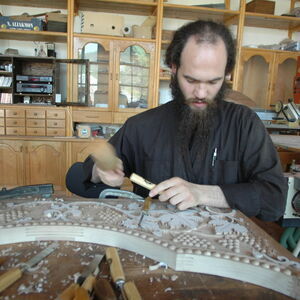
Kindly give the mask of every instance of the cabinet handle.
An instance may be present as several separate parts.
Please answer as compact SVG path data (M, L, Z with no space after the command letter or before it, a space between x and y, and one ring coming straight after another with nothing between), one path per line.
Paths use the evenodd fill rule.
M17 114L17 112L13 112L13 115L16 116Z
M16 122L15 120L13 124L16 125L17 124L17 120Z
M34 113L34 116L37 116L37 113Z
M119 73L116 73L116 79L118 82L119 78Z
M56 123L55 121L54 125L58 125L57 121Z
M17 133L17 130L12 131L15 133Z
M86 118L97 119L97 116L86 116Z
M59 115L57 113L53 115L56 117Z
M37 125L37 122L34 122L34 125Z
M20 148L20 152L23 152L23 145L21 145Z

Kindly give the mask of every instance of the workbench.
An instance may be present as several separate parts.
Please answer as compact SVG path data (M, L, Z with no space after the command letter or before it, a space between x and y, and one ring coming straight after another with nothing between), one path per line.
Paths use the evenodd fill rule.
M83 271L96 254L104 254L107 245L86 241L82 242L76 241L76 233L79 227L89 230L88 226L102 233L111 231L111 236L115 234L116 229L108 226L95 225L92 217L89 213L78 221L71 220L67 221L46 222L42 217L40 223L32 216L31 221L26 212L25 204L29 203L29 211L33 211L40 205L48 205L51 200L26 198L6 200L0 203L0 238L2 245L0 245L0 257L4 259L0 267L0 276L6 270L20 262L26 261L39 251L55 240L55 236L49 238L54 231L50 228L57 226L67 225L71 228L68 234L74 237L67 241L63 231L59 239L59 247L39 264L37 268L31 272L25 272L20 280L15 283L0 294L0 299L6 300L10 299L27 300L36 299L43 300L53 299L70 284L79 273ZM148 267L157 265L158 261L132 251L118 248L118 250L127 280L133 280L143 299L233 299L292 299L273 290L249 283L220 276L210 275L197 272L174 271L171 267L166 268L162 267L152 270ZM300 262L294 256L269 236L249 219L239 213L231 218L243 223L249 229L249 233L255 233L260 244L266 246L267 253L279 254L293 261ZM86 199L84 204L81 200L69 198L67 199L54 199L51 208L56 208L56 217L59 212L58 207L63 207L70 204L79 211L80 206L84 207L101 205L102 201L111 205L112 201L128 201L124 199L118 200L110 200ZM9 234L4 238L3 233L13 232L14 224L18 224L14 229L28 233L19 239L27 239L27 241L16 242L17 237L11 233L11 238L15 243L5 243L10 240ZM134 229L123 231L119 234L128 234L128 239L144 239L143 235L138 236ZM184 242L182 248L176 251L180 254L182 250L189 254L195 246L189 246ZM202 253L210 259L218 251L212 247ZM273 264L261 261L261 265L268 273L268 268L272 273ZM286 274L292 275L295 271L290 272L284 267L280 266L276 273L281 276L281 271ZM157 244L158 249L163 249L166 245L159 243L159 239L153 239L153 248ZM119 242L112 239L107 243L115 247ZM36 229L36 237L31 229L35 227L43 228L40 232ZM244 253L241 248L241 253L237 252L231 257L236 258ZM216 259L220 259L220 264L225 263L223 258L215 255ZM84 240L84 231L77 238ZM50 217L50 211L48 210L44 217ZM191 234L191 230L187 230L186 236ZM295 282L297 291L299 287L297 280ZM129 247L140 248L136 244ZM21 227L19 223L20 219L23 223ZM147 237L147 243L152 240ZM107 214L108 218L114 214ZM235 275L239 279L239 272ZM225 211L227 215L232 212ZM233 266L237 261L232 261ZM89 225L87 219L91 220ZM258 251L263 250L258 247ZM230 263L229 256L227 262ZM257 276L254 271L253 276ZM210 235L206 232L205 236ZM256 261L260 261L259 257Z
M275 146L280 147L287 150L291 151L300 152L300 136L298 135L285 135L271 134L270 136Z

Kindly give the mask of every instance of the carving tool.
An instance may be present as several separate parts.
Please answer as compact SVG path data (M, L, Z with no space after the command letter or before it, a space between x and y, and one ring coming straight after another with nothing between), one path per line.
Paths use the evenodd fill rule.
M58 247L58 243L53 243L46 248L33 257L28 261L24 263L19 264L19 267L16 267L11 269L2 275L0 277L0 292L4 291L4 290L19 279L20 279L24 271L34 266L38 263L44 258L48 256L51 253Z
M119 160L117 156L116 157L116 152L114 148L111 144L107 142L102 142L98 147L96 151L91 154L91 156L93 160L97 167L104 171L112 170L116 169Z
M156 185L152 183L140 176L134 173L132 173L130 177L130 180L135 183L149 190L153 189L155 186ZM141 226L142 221L145 215L147 215L151 205L152 201L153 200L149 197L147 197L144 201L144 203L141 214L138 224L138 226Z
M123 298L129 300L140 300L142 299L134 283L135 282L125 282L125 277L124 273L117 250L116 248L112 247L108 247L106 250L106 257L110 267L110 271L112 279L115 284L120 290Z
M93 285L95 278L93 274L97 268L102 259L103 259L104 255L95 255L94 259L92 261L89 265L81 274L78 278L76 282L70 285L58 296L57 300L74 300L78 299L83 300L89 300L90 298L89 294L92 290Z

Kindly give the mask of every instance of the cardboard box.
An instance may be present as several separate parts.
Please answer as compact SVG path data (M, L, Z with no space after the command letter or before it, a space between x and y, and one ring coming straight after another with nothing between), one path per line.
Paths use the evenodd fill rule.
M125 17L114 15L97 12L83 12L81 16L81 32L86 33L91 33L107 35L119 36L123 36L124 18Z
M19 30L36 31L42 31L44 28L44 23L42 19L22 16L21 19L19 16L18 18L6 16L0 16L0 28L3 29L15 29Z
M142 26L134 25L132 26L133 30L133 36L136 38L151 39L152 37L152 26Z
M254 0L246 4L246 11L249 12L253 12L267 14L274 14L275 7L275 3L274 1L260 0Z

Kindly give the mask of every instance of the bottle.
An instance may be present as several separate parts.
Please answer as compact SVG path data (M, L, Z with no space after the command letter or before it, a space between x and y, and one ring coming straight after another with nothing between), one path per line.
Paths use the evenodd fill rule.
M296 163L295 159L293 159L291 164L290 167L290 173L295 174L296 172Z

